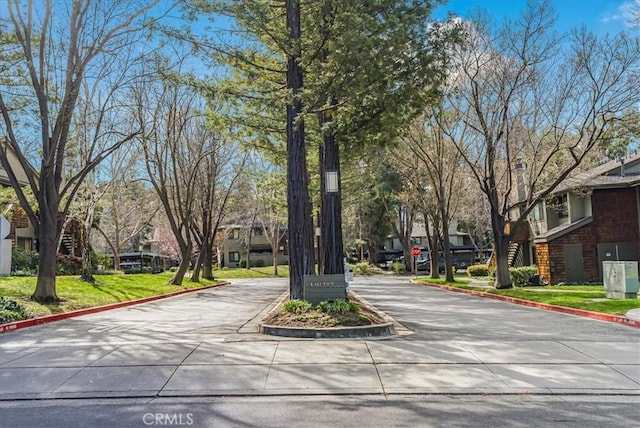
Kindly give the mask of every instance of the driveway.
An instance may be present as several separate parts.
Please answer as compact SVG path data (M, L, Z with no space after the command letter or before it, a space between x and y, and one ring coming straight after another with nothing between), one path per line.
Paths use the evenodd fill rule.
M404 326L395 338L359 340L296 340L257 335L258 319L288 290L285 279L234 280L231 284L153 302L70 319L0 335L0 400L28 399L217 396L263 396L337 394L363 394L387 396L394 394L522 394L555 395L596 394L638 401L640 386L640 329L557 313L410 284L408 278L384 277L357 278L351 288Z

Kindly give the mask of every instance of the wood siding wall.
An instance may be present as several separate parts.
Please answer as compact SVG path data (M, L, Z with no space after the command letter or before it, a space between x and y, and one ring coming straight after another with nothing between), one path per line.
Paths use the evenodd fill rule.
M566 271L564 249L565 245L581 244L584 263L584 280L588 282L598 281L601 268L599 264L597 248L598 244L606 243L635 242L636 246L640 245L640 235L637 193L636 188L625 188L621 189L603 189L594 191L591 198L592 202L593 222L549 242L536 244L536 252L538 271L549 284L555 284L566 281Z

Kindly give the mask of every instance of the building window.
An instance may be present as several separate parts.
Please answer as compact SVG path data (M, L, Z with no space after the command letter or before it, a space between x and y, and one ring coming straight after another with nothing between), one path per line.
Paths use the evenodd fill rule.
M263 228L259 227L258 228L254 228L254 236L262 236L263 234Z
M558 215L560 218L567 217L569 216L568 197L566 194L559 197L557 197L555 202L556 204Z
M32 239L30 238L26 238L18 237L17 240L16 246L26 250L28 251L32 251Z
M549 208L555 212L559 218L565 218L569 216L568 197L565 193L565 195L553 197L547 203Z
M229 258L230 262L234 262L236 263L240 261L240 253L238 252L230 252L229 254Z
M238 229L232 229L230 233L229 238L231 240L236 240L240 239L240 230Z
M534 207L531 213L532 221L540 221L544 220L544 213L543 204L541 203L537 203Z

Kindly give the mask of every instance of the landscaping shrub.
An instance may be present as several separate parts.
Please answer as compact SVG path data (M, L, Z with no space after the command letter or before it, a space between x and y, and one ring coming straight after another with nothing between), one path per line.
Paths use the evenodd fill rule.
M319 303L315 308L320 311L325 313L342 314L353 312L357 313L360 309L357 304L353 302L341 299L336 300L331 302L327 301L323 301Z
M489 269L488 265L484 264L475 264L475 265L468 266L466 271L468 276L471 277L485 277L489 276Z
M26 277L37 276L37 269L35 270L31 270L26 269L22 270L15 270L11 272L11 276L20 277Z
M92 252L91 255L92 260L92 264L101 271L109 271L113 264L113 260L109 255Z
M313 305L309 302L304 300L288 300L283 306L283 310L288 313L292 313L299 314L307 312L313 309Z
M337 314L344 314L350 312L359 312L359 308L354 302L338 299L332 303L333 312Z
M404 263L400 262L393 262L390 266L390 270L391 270L396 274L400 274L405 272L406 271L406 267Z
M56 275L72 275L79 274L81 270L82 266L82 260L80 257L70 256L72 255L57 254L56 259Z
M20 247L14 246L12 248L12 271L30 272L31 276L32 272L37 272L38 260L38 256L34 253L26 250ZM20 276L26 276L25 274Z
M240 268L246 268L247 266L247 260L240 260L239 265Z
M352 266L353 273L356 275L370 275L372 272L372 266L367 262L361 262Z
M331 307L331 303L328 301L322 301L316 305L316 309L322 312L326 313L330 312Z
M26 309L22 305L15 301L10 299L6 298L0 296L0 324L3 324L16 321L27 319L29 315Z
M537 268L534 264L533 266L526 266L514 268L510 268L509 271L510 278L514 286L524 286L529 282L530 278L537 274Z
M260 259L259 259L255 261L254 266L257 267L264 267L265 265L265 264L264 260Z

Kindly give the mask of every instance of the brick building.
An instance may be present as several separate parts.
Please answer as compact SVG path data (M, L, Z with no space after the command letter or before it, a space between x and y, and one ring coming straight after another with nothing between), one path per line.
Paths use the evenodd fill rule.
M640 242L640 155L636 154L619 161L612 161L567 180L546 200L539 202L529 216L529 233L517 233L512 243L515 252L520 251L523 264L536 264L543 279L550 284L565 283L602 282L602 262L606 260L624 260L637 261Z
M30 251L37 251L37 245L35 231L25 212L17 202L4 207L2 211L10 222L10 233L6 238L12 240L12 245L20 247ZM79 224L72 220L66 227L63 234L59 252L63 254L78 256L82 255L79 243ZM13 166L12 168L20 185L27 186L29 182L27 174L21 167L16 154L6 142L4 138L0 138L0 145L6 152L8 162ZM0 167L0 186L6 187L10 187L11 185L7 172L1 164ZM31 171L31 173L37 176L36 171Z

